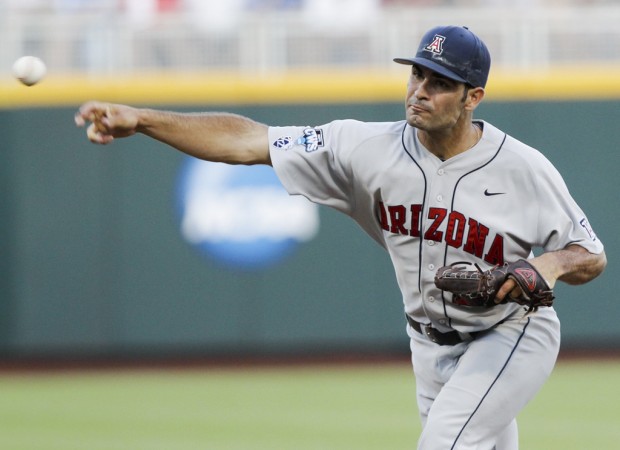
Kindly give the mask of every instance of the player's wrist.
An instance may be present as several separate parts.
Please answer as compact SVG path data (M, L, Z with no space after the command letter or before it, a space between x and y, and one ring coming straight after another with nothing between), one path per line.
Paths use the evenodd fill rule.
M154 129L156 126L158 113L154 110L146 108L137 109L137 108L130 112L131 120L130 118L130 123L132 123L134 132L148 135L150 130Z

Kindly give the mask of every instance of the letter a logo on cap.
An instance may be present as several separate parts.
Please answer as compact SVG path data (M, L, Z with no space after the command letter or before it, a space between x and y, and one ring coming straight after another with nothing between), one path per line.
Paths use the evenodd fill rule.
M443 36L439 35L435 35L433 40L430 44L425 47L424 46L424 50L429 51L436 54L442 54L443 50L443 42L447 39Z

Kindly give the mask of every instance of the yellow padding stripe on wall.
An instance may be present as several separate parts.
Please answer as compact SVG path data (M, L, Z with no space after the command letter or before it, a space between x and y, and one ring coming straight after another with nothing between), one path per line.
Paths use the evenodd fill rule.
M12 108L78 105L90 99L139 105L225 105L347 103L400 102L404 100L409 69L402 70L385 73L353 71L328 72L324 71L253 76L230 73L143 74L124 77L89 77L70 75L65 76L51 75L35 86L27 87L10 78L0 80L0 108L8 109ZM620 67L594 69L581 67L577 70L566 68L534 73L520 71L508 72L492 72L487 89L486 101L545 100L591 100L620 99Z

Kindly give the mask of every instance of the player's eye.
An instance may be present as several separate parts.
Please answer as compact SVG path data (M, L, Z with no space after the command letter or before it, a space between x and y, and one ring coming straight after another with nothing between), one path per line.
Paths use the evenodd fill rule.
M420 70L415 66L412 66L412 70L411 74L412 78L418 79L422 78L422 74Z
M433 79L433 85L437 90L446 91L451 91L455 89L457 85L457 83L451 80L444 78L440 77Z
M436 79L435 81L435 85L440 88L442 89L446 89L450 87L449 83L446 80L442 79Z

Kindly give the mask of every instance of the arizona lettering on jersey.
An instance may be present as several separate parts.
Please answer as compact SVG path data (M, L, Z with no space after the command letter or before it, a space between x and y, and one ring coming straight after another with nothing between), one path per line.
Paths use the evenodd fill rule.
M422 221L422 204L402 205L386 205L379 201L379 221L382 229L391 233L415 237L437 242L445 242L448 246L456 248L483 260L492 265L504 265L504 237L498 234L490 235L490 228L482 223L457 211L449 212L446 208L429 207L427 219L430 224L423 233L420 225ZM484 251L489 241L490 243L489 251Z

